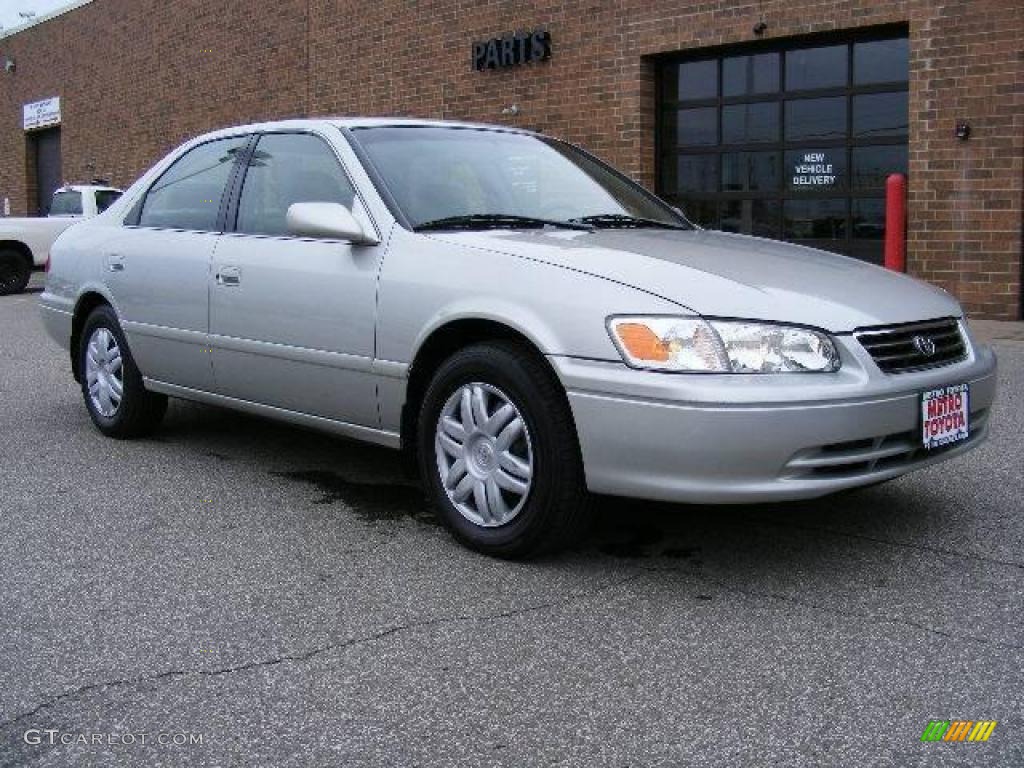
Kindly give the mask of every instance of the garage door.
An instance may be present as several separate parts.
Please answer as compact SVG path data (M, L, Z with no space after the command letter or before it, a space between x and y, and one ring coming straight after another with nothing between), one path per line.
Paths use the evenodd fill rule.
M891 33L740 48L683 56L662 64L659 71L658 192L681 207L692 220L705 227L793 241L881 263L884 231L884 185L889 173L906 173L908 124L908 41L906 35Z

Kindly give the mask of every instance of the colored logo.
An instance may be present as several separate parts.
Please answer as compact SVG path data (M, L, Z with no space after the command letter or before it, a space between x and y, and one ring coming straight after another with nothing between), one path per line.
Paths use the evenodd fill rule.
M925 742L944 741L967 741L988 741L998 721L944 721L930 720L921 737L921 741Z

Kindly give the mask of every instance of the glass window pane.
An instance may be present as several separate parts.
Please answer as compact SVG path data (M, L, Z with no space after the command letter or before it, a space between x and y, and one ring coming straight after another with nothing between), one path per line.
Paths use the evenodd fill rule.
M858 240L850 240L845 243L841 249L842 252L852 257L881 266L884 261L884 240L879 240L860 239ZM838 247L834 250L840 250Z
M779 136L779 115L780 105L776 102L759 102L726 106L722 108L722 144L778 141Z
M852 186L857 189L872 188L884 188L888 176L893 173L907 174L907 145L880 145L882 146L856 147L852 149Z
M679 100L689 100L717 98L718 94L718 59L713 59L698 61L686 62L679 65L678 95Z
M237 231L245 233L283 236L288 234L286 220L287 210L292 204L302 202L324 202L339 203L351 209L355 194L333 152L322 139L308 134L271 134L260 138L246 174L238 209Z
M847 45L842 45L792 50L786 52L786 90L790 91L845 86L847 82Z
M907 38L865 42L854 44L854 84L864 84L886 82L904 82L908 81L909 63L909 42Z
M211 141L196 147L175 162L148 191L139 220L140 226L206 231L215 231L222 195L237 153L247 142L248 136Z
M711 200L688 199L684 197L678 197L672 203L681 209L688 220L702 227L710 229L717 229L718 225L717 201Z
M722 207L720 228L724 231L742 233L757 236L779 238L779 214L780 206L777 200L759 200L732 200L723 202Z
M71 216L82 215L83 211L82 200L82 193L74 190L58 192L54 194L52 200L48 215L53 216Z
M791 191L812 192L846 188L847 181L846 147L830 147L832 148L789 150L785 153L785 171L787 175L787 186Z
M722 154L722 190L727 191L760 191L775 190L779 188L778 152L735 152Z
M851 230L852 238L863 239L874 239L879 240L884 238L885 222L885 201L880 198L872 198L868 199L854 199L852 207Z
M722 89L724 97L771 93L779 90L779 53L771 53L730 57L723 60L723 78Z
M703 108L678 110L677 119L677 141L680 146L714 145L718 143L718 109L713 107Z
M678 171L676 192L715 192L719 191L718 157L715 153L708 155L683 155L679 156L677 165Z
M853 133L854 137L902 136L907 135L909 126L908 121L908 95L906 91L902 92L859 95L853 98Z
M121 192L110 190L99 190L95 192L95 200L98 212L102 213L121 197Z
M784 202L784 238L789 239L803 239L836 240L845 239L846 231L846 199L789 199Z
M844 138L846 134L846 97L831 97L827 98L791 100L785 103L785 138L789 141L809 139Z

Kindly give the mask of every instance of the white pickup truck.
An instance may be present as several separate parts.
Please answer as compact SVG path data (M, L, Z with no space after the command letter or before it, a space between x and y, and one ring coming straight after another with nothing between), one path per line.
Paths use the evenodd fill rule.
M55 190L47 217L11 218L0 217L0 296L21 292L27 285L33 268L44 266L48 260L51 246L61 233L82 219L94 217L105 210L122 194L121 190L106 186L90 185L68 185Z

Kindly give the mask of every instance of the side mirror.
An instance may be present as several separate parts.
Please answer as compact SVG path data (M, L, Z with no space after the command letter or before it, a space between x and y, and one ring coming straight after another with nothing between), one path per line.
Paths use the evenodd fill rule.
M366 232L348 209L339 203L317 202L301 202L290 205L285 216L289 234L302 237L344 240L357 244L378 244L378 240Z

